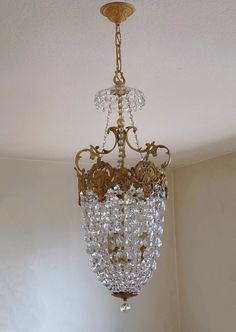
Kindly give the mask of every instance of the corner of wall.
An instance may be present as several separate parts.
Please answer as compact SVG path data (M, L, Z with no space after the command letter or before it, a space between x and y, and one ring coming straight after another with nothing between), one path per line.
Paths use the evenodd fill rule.
M177 309L178 328L178 332L181 332L181 328L180 309L180 304L179 285L178 265L177 260L177 250L176 231L176 227L175 208L175 171L173 168L170 173L171 187L171 191L170 195L172 196L171 205L173 229L173 236L174 250L175 276L176 289Z

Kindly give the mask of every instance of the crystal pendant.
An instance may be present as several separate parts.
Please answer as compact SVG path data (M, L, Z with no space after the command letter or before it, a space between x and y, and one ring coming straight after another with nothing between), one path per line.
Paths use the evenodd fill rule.
M125 312L130 311L131 307L129 304L130 303L125 302L121 305L120 310L121 312Z

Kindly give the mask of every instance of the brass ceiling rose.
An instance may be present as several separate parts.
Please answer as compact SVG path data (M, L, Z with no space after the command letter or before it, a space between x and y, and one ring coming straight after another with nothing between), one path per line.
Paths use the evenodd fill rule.
M135 9L134 6L128 3L124 2L111 2L102 6L100 10L102 14L103 15L109 19L112 22L116 24L118 24L124 21L130 16L134 13Z

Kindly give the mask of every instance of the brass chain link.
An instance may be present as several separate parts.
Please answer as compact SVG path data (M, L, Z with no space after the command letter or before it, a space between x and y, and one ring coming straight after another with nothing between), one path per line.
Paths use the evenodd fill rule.
M125 85L125 79L122 70L121 50L121 38L120 25L118 22L116 25L115 39L116 53L116 69L113 81L116 86L121 86Z

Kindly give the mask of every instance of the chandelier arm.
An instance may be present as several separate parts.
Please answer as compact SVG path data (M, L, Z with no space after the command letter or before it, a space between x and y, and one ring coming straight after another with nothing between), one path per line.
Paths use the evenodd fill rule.
M126 142L130 149L131 149L136 152L140 153L144 153L146 152L146 148L138 147L136 148L132 146L129 140L128 135L129 131L132 129L135 134L137 132L137 128L134 126L129 126L127 127L126 128Z
M90 148L86 148L81 150L76 154L75 161L75 170L79 172L77 173L83 174L85 171L85 169L80 167L80 165L79 164L82 157L82 154L88 152L90 153L90 159L93 160L99 157L99 154L97 154L96 148L90 145Z
M165 145L157 144L156 145L154 141L151 143L146 143L146 148L140 148L142 147L137 148L133 147L130 142L128 136L129 131L132 129L135 134L138 128L131 126L127 127L126 128L126 142L129 147L134 151L140 153L146 153L143 159L147 161L149 160L149 156L151 155L156 158L158 149L164 149L167 156L167 160L163 162L160 166L160 169L163 170L167 168L167 167L170 163L171 158L170 155L170 151Z
M91 147L83 149L78 152L75 158L75 166L76 164L75 170L82 174L85 172L85 169L80 167L80 165L79 164L83 153L89 152L90 156L90 159L93 160L97 159L97 160L101 159L102 156L110 153L115 149L118 143L118 127L109 127L107 131L108 135L111 131L113 133L115 137L115 141L111 149L100 149L99 146L95 146L91 145L89 146Z
M169 165L171 161L171 156L169 148L164 145L157 145L157 150L160 149L164 149L166 154L168 158L167 161L163 162L161 165L161 169L163 169L163 170L167 168Z
M101 154L104 155L111 153L116 147L118 143L118 128L114 126L113 127L109 127L107 131L108 135L111 131L114 134L115 138L115 139L114 143L111 149L102 149Z

